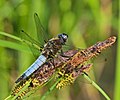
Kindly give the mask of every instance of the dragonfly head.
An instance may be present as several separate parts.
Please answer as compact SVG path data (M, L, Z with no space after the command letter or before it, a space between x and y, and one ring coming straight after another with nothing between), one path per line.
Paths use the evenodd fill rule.
M59 34L58 37L60 40L62 45L64 45L67 39L68 39L68 35L65 33L61 33L63 34Z

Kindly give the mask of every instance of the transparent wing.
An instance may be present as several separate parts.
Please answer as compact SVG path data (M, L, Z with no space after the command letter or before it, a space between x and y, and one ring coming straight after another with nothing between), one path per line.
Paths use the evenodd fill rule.
M23 41L24 42L29 46L34 56L37 57L39 54L40 56L40 51L41 51L43 47L39 42L35 40L26 33L26 32L22 30L20 31L21 35L21 38Z
M42 25L39 17L37 13L34 14L35 25L36 23L37 36L39 41L41 42L42 39L42 42L47 42L49 38L49 34L47 34L47 33Z

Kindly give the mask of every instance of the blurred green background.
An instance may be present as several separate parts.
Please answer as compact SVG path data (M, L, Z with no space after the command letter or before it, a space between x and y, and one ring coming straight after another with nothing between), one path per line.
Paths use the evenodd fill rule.
M20 33L19 31L22 29L24 30L33 37L36 37L36 31L35 24L33 16L35 12L40 16L41 22L48 33L53 37L62 32L66 32L69 36L69 40L67 44L75 48L79 48L83 49L89 46L94 44L98 41L101 41L113 35L117 36L117 42L113 46L102 52L103 53L90 61L94 63L93 67L90 72L90 77L110 96L112 100L120 100L119 91L120 91L120 87L118 83L120 83L120 79L118 77L120 73L119 68L115 66L120 66L119 62L117 62L120 56L119 47L117 50L117 43L119 40L119 30L118 26L119 18L118 20L119 13L118 0L0 0L0 32L5 32L19 37ZM0 100L2 100L9 95L12 88L16 79L22 72L26 70L29 65L35 60L27 45L23 44L8 37L0 35ZM60 90L55 90L48 96L46 100L106 100L91 84L86 81L82 81L80 76L73 85L64 88ZM46 86L35 94L30 97L29 100L34 98L35 100L39 100L40 96L51 86ZM14 45L15 42L19 45Z

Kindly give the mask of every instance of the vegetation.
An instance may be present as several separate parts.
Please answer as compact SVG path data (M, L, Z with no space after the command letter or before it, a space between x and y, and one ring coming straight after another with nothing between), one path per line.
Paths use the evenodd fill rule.
M28 34L36 39L36 31L35 24L33 16L35 12L40 16L41 22L48 33L53 37L62 32L66 32L69 36L69 40L67 44L70 46L66 49L73 48L78 48L82 49L86 48L91 45L95 44L97 41L101 41L105 39L110 36L115 35L117 38L117 42L110 48L103 52L100 56L96 58L91 60L93 67L89 73L88 73L92 80L93 80L109 95L111 99L120 100L120 92L119 87L120 81L119 76L120 78L120 70L118 66L120 66L119 60L120 58L120 52L119 48L120 42L120 33L118 25L119 24L118 13L119 8L118 7L118 1L116 0L113 1L109 0L101 0L103 1L95 0L51 0L49 3L49 0L34 0L36 1L28 0L0 0L0 92L0 100L5 99L10 93L14 83L17 77L28 68L29 65L35 60L28 46L22 42L18 37L20 37L20 30L25 30ZM82 76L80 76L73 85L64 88L59 90L57 89L51 92L52 93L45 98L48 100L70 100L68 99L77 100L81 99L84 100L102 100L105 98L99 94L98 90L93 87L89 82L84 80ZM42 94L46 91L50 89L51 83L49 83L38 91L29 98L28 100L39 99ZM42 41L42 36L41 39Z

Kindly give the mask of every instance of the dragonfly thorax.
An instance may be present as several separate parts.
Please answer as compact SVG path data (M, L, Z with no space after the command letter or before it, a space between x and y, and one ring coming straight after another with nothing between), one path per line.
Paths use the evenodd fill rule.
M60 34L59 33L58 37L50 39L44 46L43 51L42 49L42 54L46 57L48 58L53 56L57 54L56 53L62 48L62 45L65 45L66 40L67 42L68 35L64 33Z

